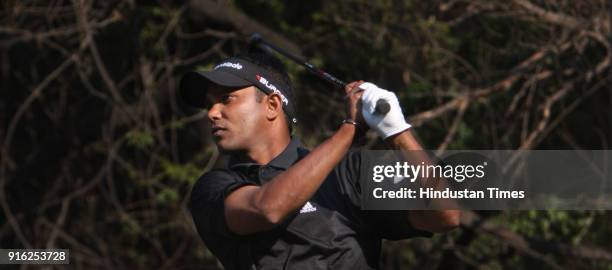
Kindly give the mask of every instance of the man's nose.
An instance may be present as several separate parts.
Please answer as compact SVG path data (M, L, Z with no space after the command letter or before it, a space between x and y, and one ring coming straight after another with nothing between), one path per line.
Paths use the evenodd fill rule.
M222 104L216 103L214 104L213 104L209 110L207 115L209 119L211 122L217 120L221 118L221 110Z

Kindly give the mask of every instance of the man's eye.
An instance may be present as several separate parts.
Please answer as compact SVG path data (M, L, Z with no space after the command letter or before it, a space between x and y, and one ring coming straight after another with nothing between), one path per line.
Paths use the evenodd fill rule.
M224 103L227 103L234 99L234 97L230 95L225 95L221 97L221 101Z

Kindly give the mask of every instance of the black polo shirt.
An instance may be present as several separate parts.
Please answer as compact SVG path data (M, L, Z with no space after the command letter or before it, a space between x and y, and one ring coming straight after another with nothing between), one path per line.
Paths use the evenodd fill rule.
M308 150L303 148L295 137L283 152L266 165L261 165L250 163L230 163L229 169L216 169L203 174L193 188L189 206L198 232L206 245L227 269L377 269L378 265L382 239L400 239L418 236L430 236L431 234L411 228L407 220L407 213L400 211L360 211L360 168L366 157L359 151L350 151L329 175L314 195L306 204L273 230L246 236L240 236L232 233L227 227L224 214L224 200L228 194L240 187L247 185L260 185L264 184L308 154Z

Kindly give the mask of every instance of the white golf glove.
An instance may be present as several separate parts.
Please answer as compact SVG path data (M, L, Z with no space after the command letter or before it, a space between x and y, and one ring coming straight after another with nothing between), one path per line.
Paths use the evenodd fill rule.
M369 127L373 129L384 139L401 132L411 127L411 125L407 123L401 109L397 96L392 92L380 88L374 84L367 82L360 85L360 88L365 90L361 98L362 100L362 113L365 120ZM384 99L390 104L390 110L386 115L376 114L375 113L376 102L380 99Z

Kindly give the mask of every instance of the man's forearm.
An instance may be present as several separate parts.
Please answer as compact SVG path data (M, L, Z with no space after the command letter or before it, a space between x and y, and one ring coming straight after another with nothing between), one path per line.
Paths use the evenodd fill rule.
M410 223L416 228L426 230L433 232L442 232L453 228L459 225L460 211L456 210L425 210L421 211L409 211L408 218ZM414 164L421 164L422 161L426 164L430 164L432 163L420 144L409 129L387 139L387 141L393 149L402 150L404 153L407 160ZM437 188L440 180L437 181L433 179L418 179L422 188ZM451 201L449 205L453 205Z
M343 124L334 135L312 150L309 154L282 173L273 178L271 181L261 186L253 198L253 203L259 207L269 219L274 223L280 222L291 213L303 205L307 200L311 198L328 175L344 156L350 147L355 131L355 125Z

